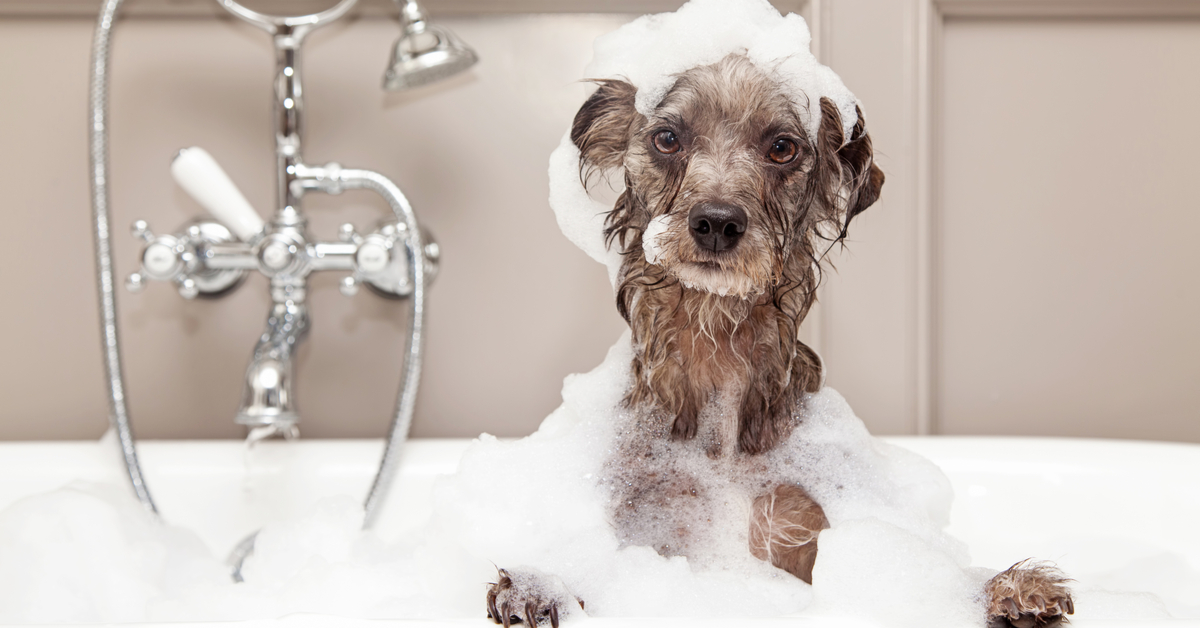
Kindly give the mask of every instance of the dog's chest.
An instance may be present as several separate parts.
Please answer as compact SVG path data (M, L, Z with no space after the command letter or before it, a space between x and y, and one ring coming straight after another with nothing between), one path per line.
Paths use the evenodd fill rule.
M685 313L680 313L676 322L678 329L675 344L675 351L693 386L710 388L716 390L742 385L753 367L751 361L759 330L748 320L739 321L715 319L711 314L702 321L691 320Z
M611 490L610 514L621 545L650 546L664 556L682 555L691 558L726 555L746 548L750 506L755 497L770 490L765 472L752 457L729 453L714 458L710 456L701 436L689 441L672 441L655 429L634 429L622 435L614 454L607 463L605 476ZM717 432L723 423L710 406L702 424Z

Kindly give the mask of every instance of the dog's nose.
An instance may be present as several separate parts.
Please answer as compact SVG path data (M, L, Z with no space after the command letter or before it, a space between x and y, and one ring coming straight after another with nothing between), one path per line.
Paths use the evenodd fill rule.
M747 215L741 208L730 204L714 202L706 202L696 205L689 213L688 221L692 237L699 247L715 252L719 252L733 248L744 233L747 225Z

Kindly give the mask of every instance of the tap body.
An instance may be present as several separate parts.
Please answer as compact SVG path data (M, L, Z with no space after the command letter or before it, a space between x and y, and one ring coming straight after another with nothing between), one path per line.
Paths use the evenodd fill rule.
M358 0L344 0L327 11L310 16L278 17L256 13L231 0L218 0L221 5L236 16L265 30L273 39L276 65L272 91L273 125L276 159L276 205L271 219L264 223L257 215L227 222L248 225L232 233L217 222L198 221L177 235L154 236L144 222L135 223L135 234L145 240L141 271L130 276L127 287L140 290L147 278L174 281L185 298L222 295L239 285L247 272L256 270L269 278L272 304L263 333L254 350L246 372L244 394L235 421L251 428L253 440L273 435L295 437L300 416L294 402L294 357L309 328L309 312L306 301L309 275L320 270L349 271L341 283L342 293L352 296L364 281L384 296L413 299L414 307L423 302L423 290L413 289L434 275L440 251L418 227L414 213L398 187L384 176L369 171L344 169L338 163L310 166L302 159L303 95L301 64L303 41L312 30L342 16ZM366 235L359 235L352 225L343 225L338 242L312 241L301 207L304 196L313 191L336 194L353 187L372 189L385 199L395 214ZM207 167L177 158L176 164L190 168L202 191L211 180L233 189L208 201L215 216L227 216L254 211L206 153ZM418 354L406 362L406 374L420 372ZM419 319L417 337L409 341L419 351ZM221 203L221 198L238 198L238 202ZM413 317L424 316L420 307ZM195 173L197 167L211 171ZM401 400L399 407L412 405Z
M247 372L242 405L235 422L254 428L268 428L270 432L292 435L299 417L295 410L292 383L294 376L293 358L299 342L306 336L309 326L307 304L288 300L273 305L263 334L255 347Z

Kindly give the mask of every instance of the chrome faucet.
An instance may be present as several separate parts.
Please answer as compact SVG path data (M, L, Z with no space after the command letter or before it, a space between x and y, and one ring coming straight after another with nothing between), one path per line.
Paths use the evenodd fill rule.
M292 438L298 435L293 355L309 329L309 315L306 300L308 274L323 270L350 271L341 284L342 293L352 296L363 282L385 296L408 297L412 292L406 243L416 245L421 252L426 283L436 271L440 251L427 234L412 232L406 220L387 220L363 237L349 224L341 226L340 242L312 242L300 207L303 196L311 190L337 194L347 187L365 187L367 179L383 177L363 171L344 170L336 163L310 167L302 160L303 98L300 49L308 33L344 15L357 0L344 0L323 13L297 17L272 17L248 9L233 0L218 0L219 4L234 15L261 28L273 37L276 60L274 114L277 165L276 206L273 218L265 224L213 158L197 147L181 150L170 168L177 181L219 220L193 222L179 234L155 237L143 221L134 222L134 234L144 240L141 270L128 277L127 288L138 292L149 279L173 281L184 298L222 295L237 287L248 271L257 270L270 278L273 306L246 373L243 399L235 421L250 428L251 442L277 435ZM387 87L419 85L464 69L475 61L475 55L447 32L429 24L421 9L410 1L401 6L405 32L393 48L393 57L385 76Z
M363 284L381 296L407 299L410 306L400 390L380 466L364 504L364 527L372 526L395 473L398 454L411 423L420 376L424 330L425 288L438 270L439 247L421 229L407 198L393 182L374 171L344 168L336 163L309 165L302 158L302 118L301 47L308 33L345 15L358 0L342 0L326 11L304 16L276 17L250 10L233 0L216 0L225 10L271 34L275 48L274 129L276 148L276 208L270 221L264 221L207 151L196 147L181 150L170 166L175 180L217 219L187 222L177 233L156 236L142 219L133 223L133 234L143 240L140 270L127 277L126 288L137 293L151 280L173 282L183 298L220 297L239 287L249 272L256 270L269 278L272 307L246 372L245 393L235 421L249 428L248 442L275 436L298 436L293 357L310 324L307 302L308 275L327 270L348 272L339 285L344 295L353 296ZM113 281L109 217L107 103L111 32L122 0L104 0L93 41L91 92L91 179L99 296L111 419L134 491L147 510L157 512L136 457L136 448L125 398ZM414 0L397 0L405 32L396 44L385 78L387 90L424 84L462 70L475 62L475 54L445 30L432 26ZM361 236L351 224L342 225L337 242L311 239L300 205L305 194L316 191L335 195L352 188L371 189L383 197L394 214ZM252 534L233 551L234 579L240 579L240 563L254 549Z
M235 421L251 428L248 440L252 442L278 434L290 439L298 437L296 423L300 420L294 408L292 385L294 370L292 359L296 346L308 332L308 312L306 304L292 300L274 303L267 321L267 326L253 353L251 363L247 371L243 400Z

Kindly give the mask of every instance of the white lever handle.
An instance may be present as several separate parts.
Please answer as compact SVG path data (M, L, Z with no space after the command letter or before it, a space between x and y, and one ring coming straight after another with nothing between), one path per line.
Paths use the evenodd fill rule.
M175 181L220 222L228 228L242 241L248 241L264 229L264 221L224 171L207 151L197 146L181 150L171 164L171 171Z

